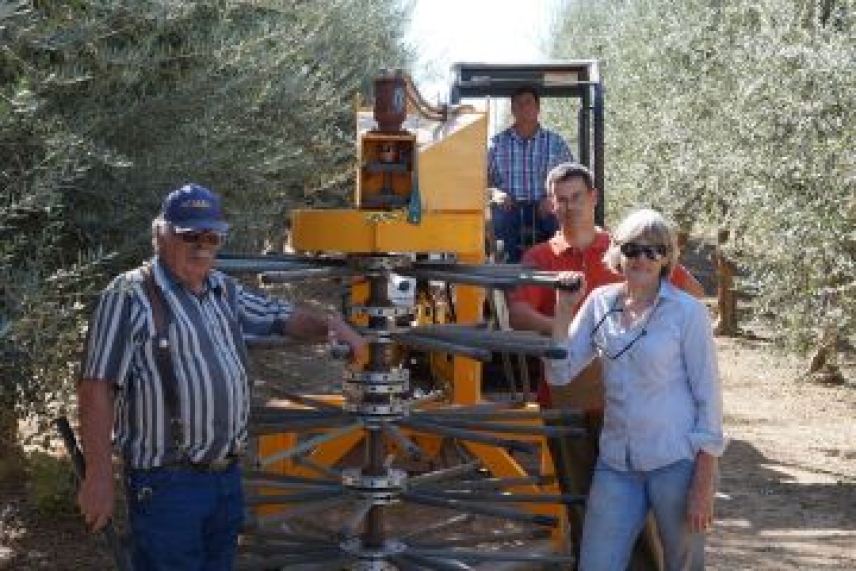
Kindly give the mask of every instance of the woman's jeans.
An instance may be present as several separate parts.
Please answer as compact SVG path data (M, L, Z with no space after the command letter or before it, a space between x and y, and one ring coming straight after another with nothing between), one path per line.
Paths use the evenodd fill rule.
M657 522L662 546L666 571L696 571L704 568L704 534L690 532L687 522L687 497L694 473L694 461L682 460L661 468L649 471L617 471L598 460L588 500L583 530L580 571L621 571L626 568L635 540L641 530L650 507Z
M243 522L243 498L240 469L236 464L223 472L202 472L191 469L163 468L148 470L127 470L126 477L129 513L134 549L134 571L227 571L233 568L238 534Z

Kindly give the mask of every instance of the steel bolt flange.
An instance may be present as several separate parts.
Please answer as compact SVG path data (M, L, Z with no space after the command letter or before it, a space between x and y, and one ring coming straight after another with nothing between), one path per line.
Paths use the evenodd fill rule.
M348 265L355 270L371 272L392 271L397 269L410 267L412 263L411 257L406 256L383 255L385 256L349 256L347 259Z
M408 411L408 403L401 401L396 400L386 403L344 402L342 406L344 410L355 415L392 417L390 420L400 418L406 415Z
M370 476L363 473L360 467L347 468L342 471L342 482L345 487L355 490L376 492L374 491L398 492L402 491L408 479L407 473L403 470L392 468L387 468L384 474Z
M342 386L343 394L348 401L359 401L370 395L394 395L403 396L409 390L409 383L405 381L397 383L358 383L345 381Z
M346 309L350 318L366 316L371 317L393 319L403 317L414 317L416 312L416 307L398 306L376 306L354 305Z
M407 383L410 377L410 373L409 369L400 368L387 371L368 371L364 370L354 371L349 369L344 371L344 380L356 383Z
M384 561L387 557L402 553L407 550L407 546L400 541L394 540L384 540L381 549L364 549L361 538L351 538L339 544L341 550L345 553L351 556L359 559L359 561L353 563L349 568L353 571L394 571L398 568Z

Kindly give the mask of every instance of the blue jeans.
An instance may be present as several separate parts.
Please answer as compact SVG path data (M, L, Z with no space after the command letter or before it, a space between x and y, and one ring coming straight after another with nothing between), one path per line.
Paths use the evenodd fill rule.
M126 474L126 487L134 551L133 556L135 571L227 571L233 568L238 534L243 522L243 495L240 470L236 465L225 471L212 473L176 469L128 470Z
M531 202L518 202L508 211L494 204L491 205L491 214L495 240L503 242L506 263L518 263L526 246L552 238L559 227L555 216L542 217L538 211L538 201Z
M704 533L690 533L686 520L688 491L692 481L695 463L688 460L682 460L661 468L649 471L617 471L598 460L587 503L583 532L580 561L580 571L620 571L626 568L636 538L643 526L649 507L655 516L662 545L666 571L693 571L704 569Z

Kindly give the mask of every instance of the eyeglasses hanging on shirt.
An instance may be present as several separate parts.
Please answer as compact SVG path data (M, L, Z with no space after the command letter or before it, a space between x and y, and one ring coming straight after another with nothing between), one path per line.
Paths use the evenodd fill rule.
M612 360L617 360L634 346L641 338L647 334L647 327L651 320L659 305L659 297L646 317L638 334L624 346L621 350L614 354L610 353L607 348L598 343L597 338L597 333L609 316L614 313L623 313L624 307L617 307L618 301L617 296L612 306L597 323L592 331L592 343L602 354Z

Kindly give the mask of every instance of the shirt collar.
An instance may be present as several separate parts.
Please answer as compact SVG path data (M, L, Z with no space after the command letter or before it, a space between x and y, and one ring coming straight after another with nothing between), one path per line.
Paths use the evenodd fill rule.
M549 240L550 247L555 255L559 255L574 250L579 251L583 253L592 251L602 253L608 249L611 243L611 239L609 233L598 227L595 227L595 234L592 242L583 248L578 248L569 244L560 230Z
M155 279L161 287L166 287L171 290L187 289L177 276L169 269L160 256L156 255L151 261L152 266L155 270ZM206 276L203 290L200 296L204 296L211 291L217 291L221 284L213 271Z
M509 127L508 130L512 138L518 141L523 142L529 140L533 140L541 136L542 133L544 132L540 124L536 128L531 137L525 138L520 135L513 126Z

